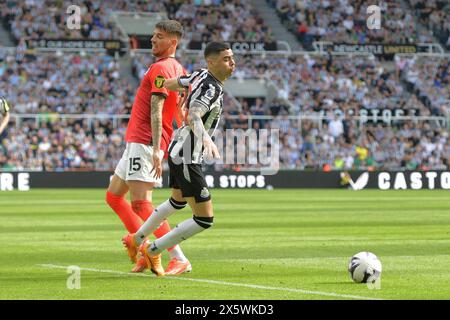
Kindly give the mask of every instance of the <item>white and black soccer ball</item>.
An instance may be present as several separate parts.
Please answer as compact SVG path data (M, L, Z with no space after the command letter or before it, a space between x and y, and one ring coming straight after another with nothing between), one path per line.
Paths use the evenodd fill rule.
M376 255L370 252L360 252L352 256L348 266L348 270L353 281L359 283L374 283L381 275L382 270L382 266L381 262Z
M4 97L0 97L0 114L5 115L9 110L9 106L5 98Z

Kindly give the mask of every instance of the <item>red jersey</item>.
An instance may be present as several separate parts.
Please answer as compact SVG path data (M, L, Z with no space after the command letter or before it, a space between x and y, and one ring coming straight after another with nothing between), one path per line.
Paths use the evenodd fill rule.
M175 78L186 74L186 71L176 59L170 57L161 59L151 65L145 74L137 91L133 105L125 137L126 142L132 142L150 145L152 141L151 120L151 94L157 94L162 95L166 98L164 104L162 112L162 128L161 148L167 155L167 150L173 131L173 120L177 113L177 108L180 98L178 93L174 91L170 91L163 87L165 79Z

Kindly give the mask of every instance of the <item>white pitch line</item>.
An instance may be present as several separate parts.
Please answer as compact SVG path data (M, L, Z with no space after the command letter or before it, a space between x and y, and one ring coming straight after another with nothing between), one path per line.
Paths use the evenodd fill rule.
M165 279L172 279L186 281L214 284L220 285L241 287L257 289L277 291L281 291L305 294L314 295L329 296L339 298L346 298L362 300L384 300L377 298L362 296L352 295L329 292L314 291L308 290L291 288L275 287L241 283L230 282L213 280L205 279L191 278L170 276ZM123 276L130 276L151 277L155 277L150 274L140 273L120 272L122 271L87 268L81 268L80 266L80 270L103 273L115 274ZM38 264L38 266L49 268L60 269L67 269L69 266L56 265L52 264Z

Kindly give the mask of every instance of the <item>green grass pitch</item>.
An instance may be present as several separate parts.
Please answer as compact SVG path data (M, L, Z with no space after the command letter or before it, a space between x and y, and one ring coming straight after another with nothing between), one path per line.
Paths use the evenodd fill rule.
M192 273L174 277L157 278L150 274L138 275L130 274L131 265L119 239L126 233L118 218L104 202L105 190L91 189L81 190L39 189L26 192L0 192L0 299L185 299L194 300L227 299L238 300L249 299L298 300L321 299L450 299L450 195L448 190L406 191L294 190L290 189L262 190L213 190L215 217L214 227L182 243L182 248L194 267ZM351 256L360 251L371 251L378 255L384 265L380 286L377 290L352 282L347 271L348 262ZM67 266L78 266L80 270L80 289L68 289L72 275ZM169 219L172 226L192 215L187 207ZM168 198L169 189L159 189L154 192L154 203L158 204ZM169 261L165 253L164 266Z

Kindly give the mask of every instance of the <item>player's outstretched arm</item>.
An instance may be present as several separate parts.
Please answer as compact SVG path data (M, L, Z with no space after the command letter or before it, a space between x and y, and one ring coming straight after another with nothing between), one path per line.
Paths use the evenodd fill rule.
M165 80L164 85L165 88L172 91L180 91L184 90L184 88L179 82L178 76L177 78L173 78Z
M190 83L195 79L200 72L199 71L195 71L191 74L187 75L169 79L165 80L164 85L165 88L172 91L182 91L187 88L188 88Z

